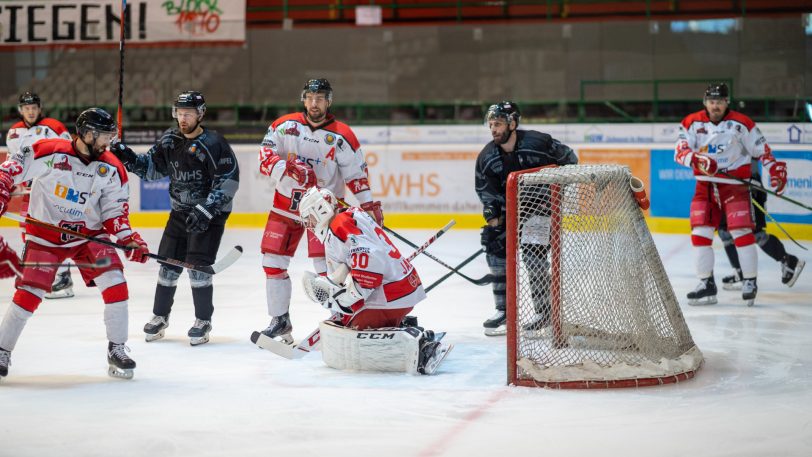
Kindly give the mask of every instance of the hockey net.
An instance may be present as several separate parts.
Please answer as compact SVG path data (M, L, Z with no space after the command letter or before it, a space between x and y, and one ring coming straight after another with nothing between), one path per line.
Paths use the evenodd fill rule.
M642 213L630 189L631 174L627 167L610 165L569 165L512 173L508 181L507 200L507 284L508 382L515 385L561 388L598 388L629 387L664 384L691 379L702 364L703 356L693 341Z

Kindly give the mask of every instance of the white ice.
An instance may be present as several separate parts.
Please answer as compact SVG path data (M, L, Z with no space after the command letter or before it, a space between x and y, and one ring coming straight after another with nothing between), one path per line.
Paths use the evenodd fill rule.
M250 344L249 335L267 324L263 274L258 249L261 231L234 229L224 236L223 249L240 243L246 252L235 265L215 278L215 310L211 343L191 348L185 333L194 321L188 278L182 276L166 339L146 344L140 328L150 318L158 266L126 264L130 291L130 354L139 364L131 381L108 378L101 299L97 291L77 284L75 298L44 302L27 326L13 354L9 376L0 383L0 456L384 456L590 456L812 456L812 264L791 290L780 284L779 265L760 252L759 296L753 308L744 307L738 292L719 291L719 305L701 308L684 306L684 295L696 285L688 236L660 235L654 236L695 341L705 355L705 364L692 381L659 387L589 391L560 391L506 386L505 339L483 336L481 322L493 313L491 290L452 276L414 310L423 326L449 332L445 340L457 345L434 377L342 372L325 367L318 352L298 361L286 360ZM294 277L294 299L291 311L295 338L304 337L328 312L307 300L298 284L299 272L312 266L300 253L290 269ZM476 231L452 230L429 250L452 265L479 249ZM446 272L444 268L422 256L415 263L426 285ZM5 314L13 291L11 280L0 283L0 314ZM717 281L729 271L722 249L716 248ZM482 257L463 271L477 278L488 272ZM429 230L401 230L402 234L420 244L431 234ZM3 228L0 232L16 248L22 247L17 229ZM161 230L143 230L145 238L156 251ZM812 255L786 242L787 249L811 263Z

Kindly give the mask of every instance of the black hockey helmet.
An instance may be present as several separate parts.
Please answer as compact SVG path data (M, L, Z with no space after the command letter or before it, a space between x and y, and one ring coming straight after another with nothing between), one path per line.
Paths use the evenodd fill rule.
M18 107L21 107L25 105L36 105L41 108L41 100L39 96L35 93L30 91L27 91L19 96Z
M332 101L332 93L333 91L329 81L323 78L318 79L311 79L306 82L303 88L301 96L301 101L305 101L305 95L308 93L324 93L328 101Z
M100 108L89 108L81 113L76 120L76 132L81 139L88 132L92 132L95 139L100 133L110 133L114 134L118 131L115 119L107 112Z
M486 113L485 120L486 123L491 120L498 119L504 119L509 124L511 120L514 120L518 126L521 116L519 108L516 104L510 101L502 101L489 107Z
M201 92L197 91L184 91L179 94L173 104L172 114L173 118L177 118L177 108L185 108L196 109L199 115L204 115L206 108L205 100Z
M729 99L729 89L726 83L710 83L706 89L704 97L706 99Z

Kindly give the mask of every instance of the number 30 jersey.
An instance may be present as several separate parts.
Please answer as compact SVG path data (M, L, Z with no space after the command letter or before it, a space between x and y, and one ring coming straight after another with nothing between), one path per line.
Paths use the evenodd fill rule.
M366 296L364 308L375 309L395 309L412 307L427 297L416 270L407 259L403 257L384 232L367 213L359 208L354 207L337 214L330 224L325 243L325 248L329 275L341 264L349 265L351 275L360 292Z

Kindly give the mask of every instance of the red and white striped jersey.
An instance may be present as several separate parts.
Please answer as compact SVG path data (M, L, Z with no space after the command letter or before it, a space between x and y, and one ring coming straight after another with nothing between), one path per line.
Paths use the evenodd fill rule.
M6 142L8 149L9 157L20 152L20 146L23 139L32 135L35 139L26 141L32 144L40 139L55 138L71 139L70 134L64 124L53 118L42 118L35 125L28 127L22 120L16 123L8 130L6 138Z
M271 155L276 155L285 160L298 159L314 170L318 181L316 185L331 190L339 199L345 196L345 185L350 189L360 203L372 202L372 193L368 182L367 166L359 143L349 126L336 120L333 115L328 115L326 123L314 129L307 121L303 112L289 114L277 119L269 128L262 142L260 153L260 164L265 163ZM270 170L263 170L261 165L260 170L267 175Z
M706 110L702 110L685 117L680 124L675 153L675 161L690 168L691 152L709 156L716 161L719 171L714 176L708 176L694 169L696 180L738 184L738 181L723 177L721 171L744 180L749 180L751 176L751 159L756 158L767 164L775 160L763 134L752 120L744 114L731 110L717 123L712 123Z
M408 260L403 257L384 232L367 213L359 208L354 207L337 214L330 224L325 243L325 248L329 275L341 264L348 265L354 282L366 297L364 308L379 309L395 309L412 307L427 297L417 272Z
M32 143L33 137L29 137L22 142L20 155L26 159L21 162L11 157L0 166L0 173L5 172L10 174L16 184L32 180L28 215L44 222L95 236L106 232L121 238L132 233L128 217L129 207L129 190L127 173L120 161L109 151L104 152L97 160L85 161L75 149L72 141L59 138L38 140ZM88 242L30 224L26 224L26 239L42 245L68 247Z

